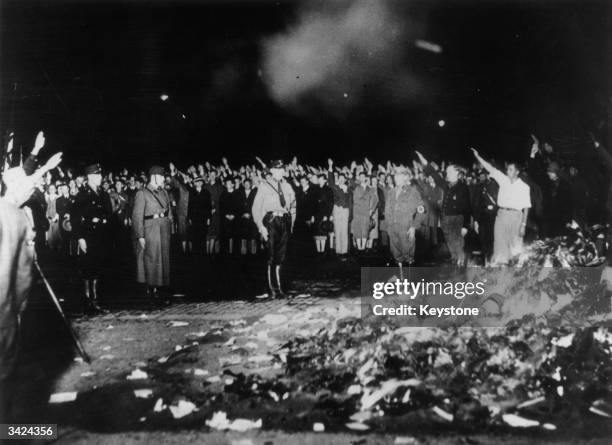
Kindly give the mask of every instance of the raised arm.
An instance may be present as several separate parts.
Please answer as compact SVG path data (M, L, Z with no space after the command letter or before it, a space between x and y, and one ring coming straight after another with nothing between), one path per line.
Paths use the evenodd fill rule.
M490 163L483 159L475 148L471 148L472 151L475 157L490 175L494 179L499 183L506 178L505 174L496 168Z
M441 188L442 190L447 191L448 189L446 182L439 172L433 168L427 160L419 151L415 151L415 153L419 159L423 167L423 172L427 175L432 176L437 186Z
M328 182L332 190L336 187L337 187L335 180L335 176L333 166L333 161L330 157L328 160Z

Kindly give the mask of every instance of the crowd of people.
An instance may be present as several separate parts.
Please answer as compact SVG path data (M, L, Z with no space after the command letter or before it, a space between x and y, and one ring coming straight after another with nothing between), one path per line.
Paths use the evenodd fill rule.
M432 162L419 151L414 151L414 159L407 164L386 163L375 165L368 159L338 166L331 157L324 166L301 163L294 157L289 164L276 160L269 166L258 157L249 165L231 165L225 157L218 166L208 162L188 166L182 170L172 163L165 167L155 166L146 173L122 169L116 172L94 163L82 171L59 165L37 180L35 190L24 205L31 211L37 251L48 251L79 257L87 300L97 309L99 273L95 264L113 248L131 251L136 259L136 277L155 296L158 288L169 285L170 240L175 239L184 255L198 253L210 256L245 256L267 251L270 258L280 255L270 251L266 221L266 200L276 202L275 213L288 215L287 235L299 239L317 255L333 254L343 261L350 254L377 251L394 264L435 264L445 257L455 264L508 264L520 253L524 240L562 235L566 224L572 220L580 224L590 223L590 207L600 205L575 166L562 160L548 143L541 144L533 135L533 145L520 162L510 162L498 168L474 150L474 163L468 168L446 162ZM38 140L22 167L29 175L38 165L44 139ZM268 261L273 266L280 266L286 245L279 258ZM606 159L607 151L595 142L595 150ZM277 269L276 280L280 291L280 277ZM274 267L267 275L274 277Z
M275 160L267 165L259 158L251 165L232 166L225 157L219 165L197 164L180 171L174 164L150 167L147 174L122 170L116 173L96 163L78 171L62 166L62 153L57 153L40 162L45 139L41 131L28 158L21 162L11 159L12 139L7 143L0 206L0 382L7 378L15 364L19 318L24 309L37 254L75 256L87 308L93 313L103 311L99 303L101 265L113 249L121 249L135 259L135 280L144 284L153 303L160 304L158 289L170 285L170 246L174 238L186 258L195 253L212 257L266 254L269 297L282 297L281 271L290 237L300 239L316 255L335 254L341 260L373 250L401 268L407 264L435 264L448 259L458 267L479 261L485 265L511 264L522 249L524 240L563 235L566 224L609 223L612 216L612 155L595 139L592 146L607 174L608 184L597 184L597 189L590 188L576 166L563 161L550 145L533 138L533 147L522 162L507 162L503 170L472 149L475 161L470 169L452 163L434 162L418 150L409 165L390 162L376 166L367 159L339 166L330 158L325 166ZM607 197L595 199L601 190L609 191ZM5 393L1 398L0 413L4 411ZM612 261L608 248L608 265Z

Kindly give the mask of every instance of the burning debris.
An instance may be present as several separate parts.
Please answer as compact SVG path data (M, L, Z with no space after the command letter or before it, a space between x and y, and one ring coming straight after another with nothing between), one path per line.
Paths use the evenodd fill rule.
M527 264L535 264L547 267L560 267L585 266L589 267L601 265L605 260L606 243L605 241L608 228L602 225L596 225L582 229L575 221L566 225L567 232L565 236L551 239L538 240L529 245L521 255L518 262L520 266Z

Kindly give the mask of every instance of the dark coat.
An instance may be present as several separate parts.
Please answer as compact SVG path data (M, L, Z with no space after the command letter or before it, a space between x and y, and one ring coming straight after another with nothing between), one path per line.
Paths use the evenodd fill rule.
M137 281L152 286L167 286L170 282L170 243L172 224L170 207L171 203L167 191L163 189L153 190L148 186L136 193L132 215L133 229L136 239L145 238L145 246L144 250L137 244ZM149 219L145 217L166 212L168 216L161 218Z
M74 200L70 197L59 196L56 201L56 210L61 220L71 213Z
M206 225L207 220L211 217L211 212L212 206L209 192L203 188L200 192L194 189L190 191L188 210L188 219L195 225Z
M471 212L471 202L468 187L461 180L454 184L448 184L440 174L428 164L424 169L424 173L433 177L437 185L444 191L444 195L441 210L441 216L463 216L463 228L469 228Z
M39 233L45 233L49 228L49 221L46 216L47 207L47 203L43 193L37 188L36 188L28 200L22 205L30 208L33 218L34 230Z
M497 209L497 197L499 190L499 186L495 180L491 179L487 179L485 182L477 185L476 192L473 203L473 212L475 219L485 218L491 215L496 215Z
M221 219L220 208L220 196L224 190L223 186L218 183L210 184L209 183L204 185L204 189L207 190L211 198L212 212L210 225L208 231L208 235L212 237L217 237L220 232L220 223Z
M258 230L256 225L252 217L250 209L252 209L255 197L257 192L257 188L253 187L248 194L243 187L240 191L240 195L243 201L244 211L240 218L241 223L240 224L241 235L243 239L256 239L258 235Z
M89 252L89 245L94 244L101 246L108 242L108 224L110 223L112 212L112 205L108 194L100 188L96 194L91 187L85 187L76 194L71 217L73 236L77 239L84 239L87 243Z
M317 200L317 195L314 186L310 186L305 192L301 187L295 187L296 203L296 223L301 225L310 221L315 215Z
M231 192L224 190L220 197L220 206L221 232L226 236L232 238L238 234L240 222L240 218L245 211L244 203L241 192L238 189ZM233 217L231 220L228 216Z
M443 191L439 186L433 187L425 181L419 180L417 183L425 205L424 225L428 227L438 227L443 199Z
M322 187L314 187L316 199L314 214L316 220L321 220L322 218L331 216L333 208L334 199L332 189L326 185Z
M571 221L573 213L571 194L571 190L569 184L563 179L560 178L556 181L548 181L544 190L544 194L543 198L544 206L545 236L557 236L562 234L565 224Z
M351 209L352 205L352 193L351 188L347 183L347 190L345 191L340 188L335 182L335 177L333 172L329 170L328 175L328 181L329 185L332 190L334 200L333 204L341 207Z
M188 213L190 192L187 186L181 181L175 177L172 177L170 184L177 197L176 202L176 214L179 218L182 217L187 217Z
M222 224L227 221L226 215L234 216L234 221L246 211L245 204L240 191L235 190L231 192L224 190L220 197L220 215L222 219Z

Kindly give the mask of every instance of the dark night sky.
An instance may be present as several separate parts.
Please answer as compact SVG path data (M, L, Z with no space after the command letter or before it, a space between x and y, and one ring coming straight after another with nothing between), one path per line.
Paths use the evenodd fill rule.
M128 1L123 2L1 1L1 128L15 127L18 145L30 146L39 127L46 130L49 151L64 150L70 163L97 159L109 163L145 164L158 160L218 160L224 153L231 159L248 159L255 154L293 156L320 161L331 154L344 160L355 154L406 159L406 149L417 146L452 157L461 157L469 144L481 147L486 153L506 157L528 148L531 130L554 141L584 141L585 131L606 122L610 99L610 1L521 1L503 2L444 1L412 2L411 9L426 21L421 36L444 46L440 56L406 46L412 66L425 91L418 100L390 101L379 98L376 87L364 87L362 102L339 116L322 112L305 115L285 110L270 99L261 76L261 39L284 29L296 19L298 1L197 2ZM441 118L448 123L442 130L435 124ZM161 103L159 95L168 92L170 100ZM17 81L17 93L10 91Z

